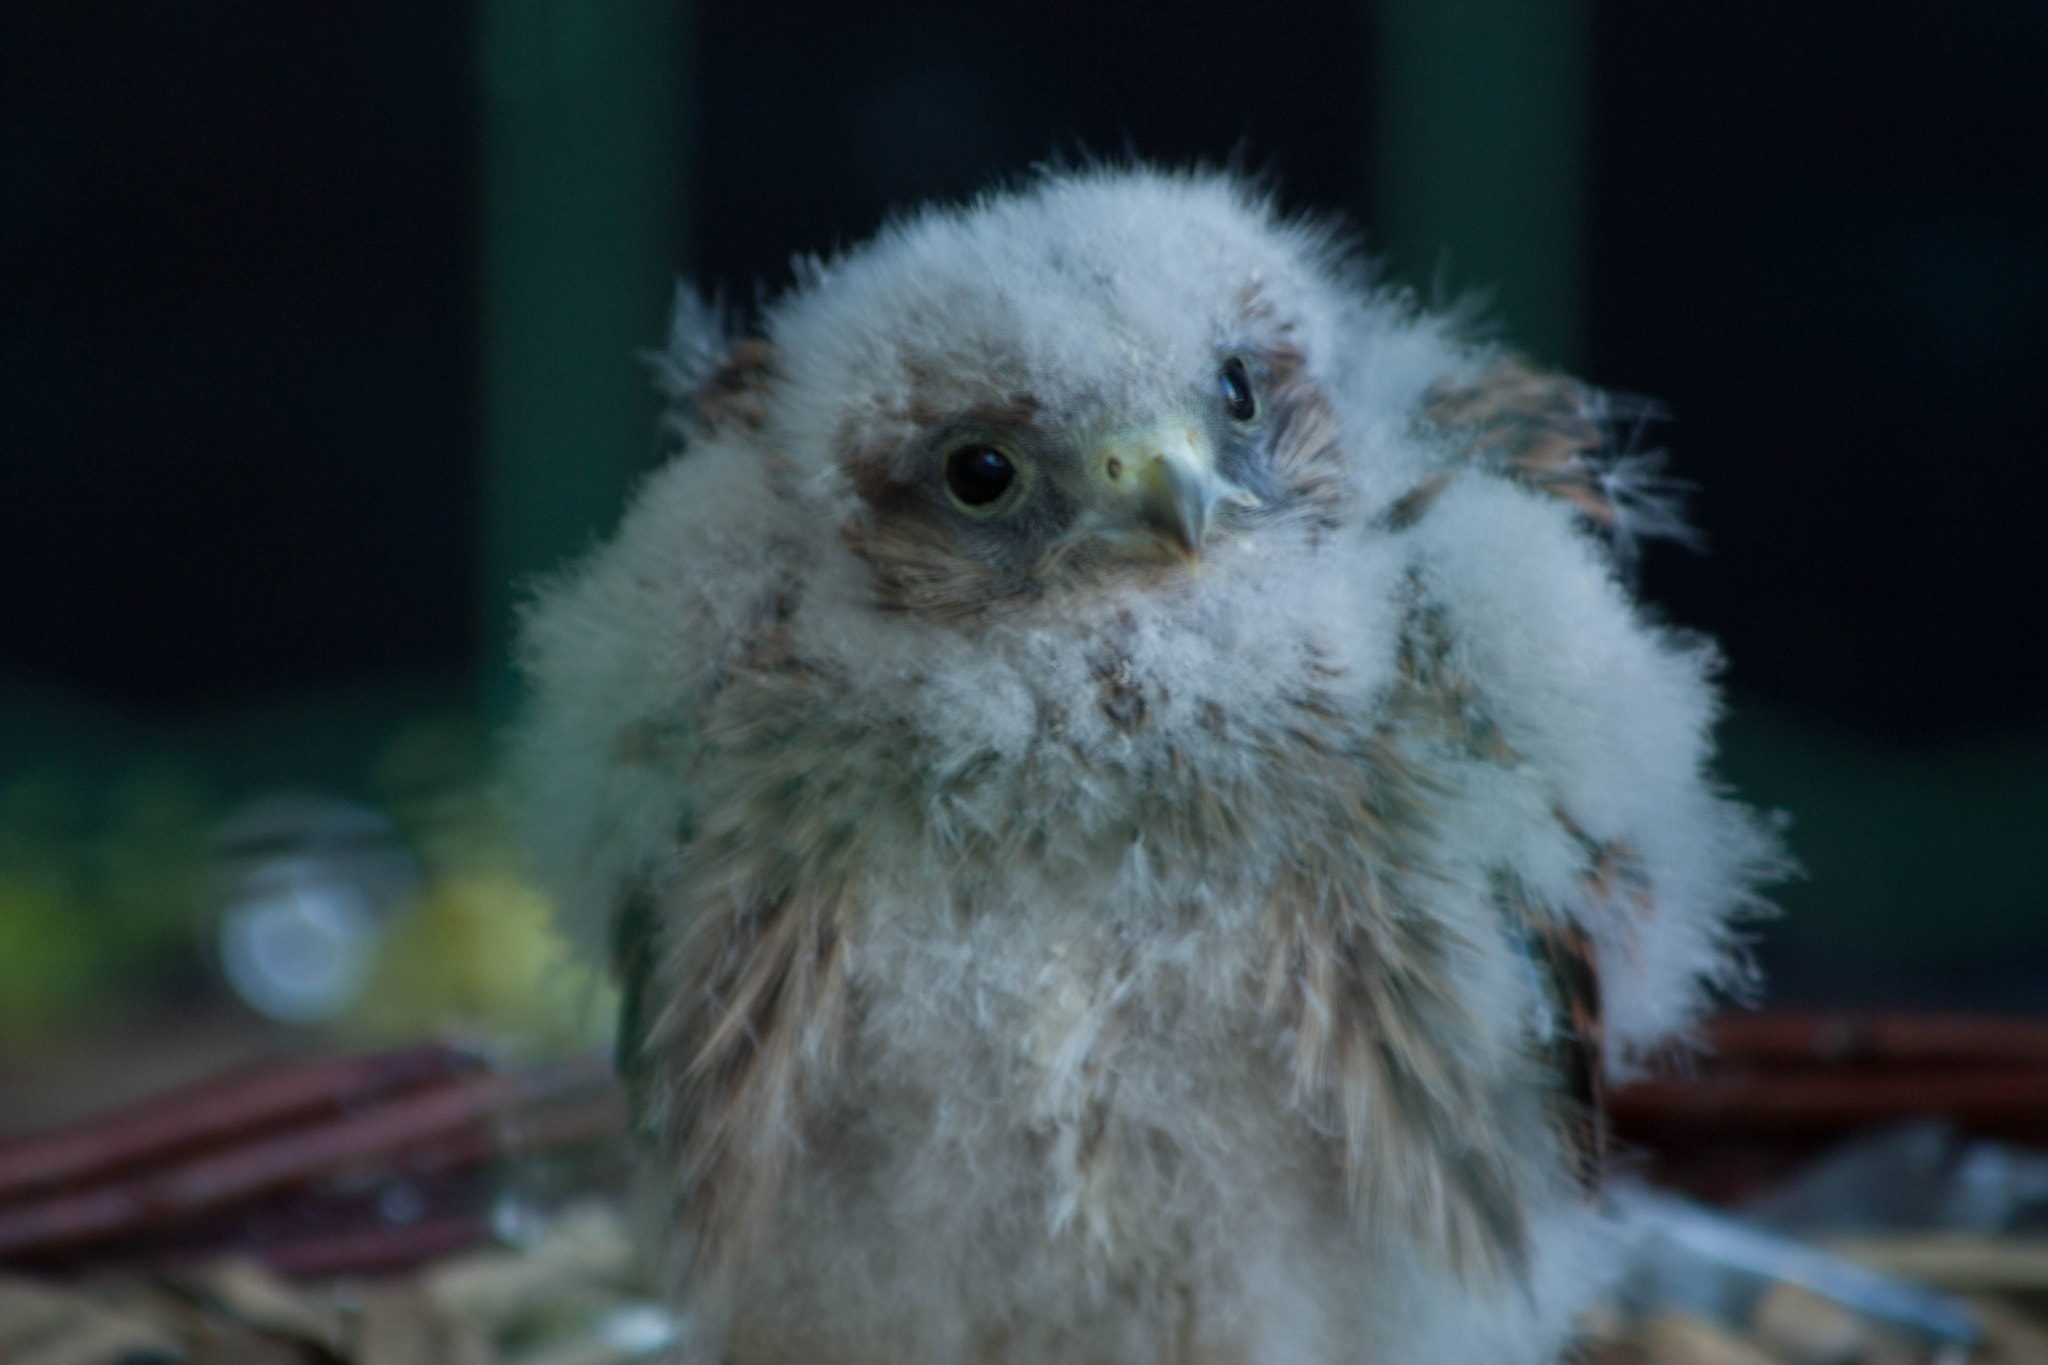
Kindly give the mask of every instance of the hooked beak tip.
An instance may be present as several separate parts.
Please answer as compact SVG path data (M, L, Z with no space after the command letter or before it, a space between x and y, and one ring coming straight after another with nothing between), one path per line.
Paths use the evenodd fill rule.
M1155 458L1144 471L1144 494L1141 506L1141 521L1175 556L1193 568L1200 565L1213 494L1201 470L1162 456Z

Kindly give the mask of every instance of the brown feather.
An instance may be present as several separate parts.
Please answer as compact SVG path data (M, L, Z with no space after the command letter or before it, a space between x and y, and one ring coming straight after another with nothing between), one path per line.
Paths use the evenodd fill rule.
M1522 357L1509 356L1462 385L1441 381L1426 393L1424 415L1433 425L1465 435L1467 456L1498 468L1517 480L1573 504L1598 526L1611 531L1620 526L1620 513L1601 478L1595 457L1611 446L1598 393L1569 376L1539 369ZM1403 529L1423 516L1449 481L1449 471L1431 476L1393 501L1382 518L1392 529Z
M875 576L878 604L889 609L913 613L937 620L958 620L980 613L997 601L1019 590L1020 585L1005 582L991 567L964 551L936 519L904 505L863 510L848 521L841 533L849 549L869 565Z
M1558 1022L1549 1057L1561 1090L1552 1110L1564 1151L1582 1190L1590 1197L1598 1195L1603 1177L1606 1147L1603 1058L1604 1023L1597 955L1589 936L1576 924L1535 916L1523 908L1527 934L1550 991Z
M1409 605L1397 658L1401 684L1388 699L1388 711L1405 722L1414 733L1456 743L1473 757L1504 767L1514 767L1523 761L1488 712L1471 681L1450 662L1451 636L1440 607L1425 600L1419 583L1411 580Z
M1539 912L1516 893L1504 895L1517 934L1526 942L1543 977L1557 1028L1546 1059L1560 1089L1552 1108L1561 1146L1579 1185L1589 1194L1598 1193L1605 1155L1603 1055L1604 1030L1597 956L1590 938L1576 925ZM1474 757L1507 768L1523 761L1492 720L1470 681L1450 663L1450 639L1442 614L1421 600L1416 586L1399 657L1402 683L1389 704L1422 733L1457 743ZM1600 846L1559 810L1556 817L1588 856L1586 887L1592 898L1602 901L1622 890L1647 906L1647 889L1626 846Z
M1339 527L1349 495L1349 480L1344 476L1348 461L1336 415L1325 392L1308 377L1305 359L1294 347L1283 345L1270 348L1262 357L1267 377L1265 400L1273 428L1272 449L1275 472L1283 483L1312 514L1314 526L1325 532Z
M1401 1222L1460 1269L1478 1272L1519 1267L1526 1252L1526 1213L1516 1180L1514 1148L1502 1126L1480 1028L1452 985L1463 944L1443 922L1406 902L1416 870L1410 857L1428 810L1421 776L1384 737L1351 735L1326 724L1312 698L1297 707L1302 719L1278 740L1275 761L1331 771L1330 790L1346 793L1342 823L1378 873L1362 881L1321 869L1317 852L1304 850L1299 869L1268 898L1265 923L1269 947L1263 1006L1285 1031L1296 1099L1339 1143L1347 1191L1363 1209Z
M1536 368L1524 358L1511 356L1494 364L1467 385L1436 385L1427 397L1426 416L1439 426L1469 432L1471 453L1496 464L1524 482L1570 501L1604 528L1616 525L1616 512L1586 456L1608 444L1594 391L1569 376Z
M841 895L787 895L755 901L734 890L693 908L672 960L669 1007L651 1028L649 1046L667 1058L674 1098L660 1140L678 1177L676 1214L695 1233L697 1261L691 1272L700 1285L715 1285L771 1233L784 1177L797 1145L800 1103L807 1079L831 1069L846 1003L844 922L850 911Z
M647 1024L640 1069L663 1074L665 1107L642 1118L673 1177L674 1218L694 1236L691 1280L707 1309L727 1290L740 1262L771 1236L783 1185L801 1138L806 1098L832 1077L847 1024L846 949L856 909L843 872L859 842L832 828L812 848L765 848L749 831L786 828L794 819L788 765L795 761L785 736L814 702L811 665L791 648L786 627L792 603L780 596L765 605L753 644L727 674L701 738L709 746L758 750L760 782L691 832L684 852L693 871L668 892L660 919L673 930L657 972L663 1011Z
M755 431L763 427L767 419L766 397L773 368L774 352L765 338L747 335L736 340L722 362L705 378L694 396L694 410L707 427L736 425Z
M1450 957L1458 948L1441 924L1417 912L1393 911L1372 892L1361 895L1304 878L1278 890L1268 903L1267 923L1272 945L1265 990L1267 1008L1287 1029L1296 1099L1339 1142L1347 1192L1364 1211L1400 1222L1460 1270L1480 1272L1518 1267L1526 1252L1526 1215L1514 1175L1512 1150L1474 1057L1477 1026L1449 987Z
M1600 1188L1605 1152L1603 1056L1604 1028L1597 957L1591 940L1580 927L1538 912L1519 895L1505 895L1517 934L1527 943L1544 980L1557 1028L1545 1059L1560 1088L1552 1108L1562 1150L1578 1183L1590 1196ZM1474 757L1507 768L1523 761L1492 720L1470 681L1450 663L1450 638L1441 614L1420 599L1417 587L1399 654L1402 684L1389 703L1421 733L1456 743ZM1587 891L1601 901L1623 889L1647 905L1647 890L1626 847L1601 846L1585 836L1578 826L1558 811L1564 829L1588 852Z

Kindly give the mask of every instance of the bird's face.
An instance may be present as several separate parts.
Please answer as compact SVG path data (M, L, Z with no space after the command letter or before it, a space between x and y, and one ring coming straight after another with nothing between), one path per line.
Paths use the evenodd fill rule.
M911 439L911 450L846 462L861 504L845 530L850 542L876 572L886 601L895 606L945 617L1025 604L1063 588L1133 580L1167 585L1199 575L1210 552L1223 542L1328 504L1331 488L1308 441L1329 442L1335 431L1321 396L1300 381L1292 352L1230 352L1218 355L1206 383L1191 383L1173 400L1059 421L1029 394L1006 394L930 416Z
M957 539L984 536L994 549L1012 549L1043 578L1053 562L1068 556L1104 556L1144 563L1175 561L1198 568L1210 526L1226 506L1256 508L1275 492L1268 447L1259 439L1260 396L1245 358L1233 355L1221 362L1213 394L1190 394L1184 402L1108 429L1043 429L1029 420L967 424L938 432L929 463Z
M1006 239L969 241L915 279L831 281L858 298L837 328L813 328L805 340L828 336L846 356L830 373L838 399L827 420L831 458L855 497L840 533L873 573L883 605L937 619L977 618L1111 585L1181 588L1209 573L1222 548L1277 526L1333 521L1339 496L1337 429L1328 400L1309 376L1303 325L1268 285L1290 262L1263 243L1204 239L1202 223L1167 223L1162 252L1136 228L1109 234L1079 213L1047 215Z

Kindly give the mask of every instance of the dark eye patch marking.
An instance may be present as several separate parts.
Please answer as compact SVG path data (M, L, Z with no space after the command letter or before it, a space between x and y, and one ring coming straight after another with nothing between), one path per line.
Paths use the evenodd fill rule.
M1248 516L1299 514L1306 509L1324 529L1336 526L1346 491L1341 433L1327 394L1307 376L1305 358L1294 346L1283 343L1238 353L1260 398L1258 426L1249 428L1235 423L1221 424L1216 432L1219 470L1239 486L1259 497L1267 507Z
M1044 589L1031 575L1046 545L1071 524L1078 509L1052 478L1043 477L1043 465L1060 457L1057 436L1042 426L1037 398L1023 393L945 413L916 398L899 415L903 434L884 448L862 449L849 441L839 461L863 507L842 528L847 545L875 571L882 605L951 620L971 616L999 602L1035 596Z

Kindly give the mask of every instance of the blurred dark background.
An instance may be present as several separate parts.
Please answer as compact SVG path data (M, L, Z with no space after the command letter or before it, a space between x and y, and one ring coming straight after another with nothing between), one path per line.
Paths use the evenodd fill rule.
M633 471L658 455L634 348L658 343L667 279L680 272L743 308L788 280L790 256L859 241L896 207L970 192L1055 154L1225 161L1268 175L1286 206L1344 214L1424 292L1495 284L1504 332L1606 387L1654 397L1708 553L1652 547L1643 586L1662 614L1718 637L1730 658L1726 774L1750 798L1786 809L1809 876L1783 893L1788 919L1761 932L1773 999L2048 1008L2048 649L2042 649L2043 340L2048 328L2048 6L2033 0L1778 5L1749 0L1601 0L1589 7L1445 2L1450 35L1400 27L1416 1L1235 5L702 2L583 38L654 84L565 114L567 133L535 135L506 102L526 51L579 54L580 30L498 32L466 4L134 0L128 4L28 2L0 15L0 826L80 839L103 827L138 771L173 774L204 812L285 782L365 796L378 747L419 714L492 715L502 704L503 581L590 541ZM567 298L616 293L615 343L582 350L627 447L538 538L492 540L518 490L503 492L499 432L551 392L503 336L513 279L557 279ZM581 177L645 228L630 252L576 227L505 228L505 200ZM1442 171L1468 196L1521 177L1550 199L1485 219L1468 242L1413 211L1414 185ZM1455 116L1501 114L1536 140L1497 164L1464 160ZM586 284L581 262L624 254L632 270ZM1452 52L1418 94L1417 42ZM1547 297L1517 291L1543 269L1564 282ZM1545 43L1533 94L1515 64Z

